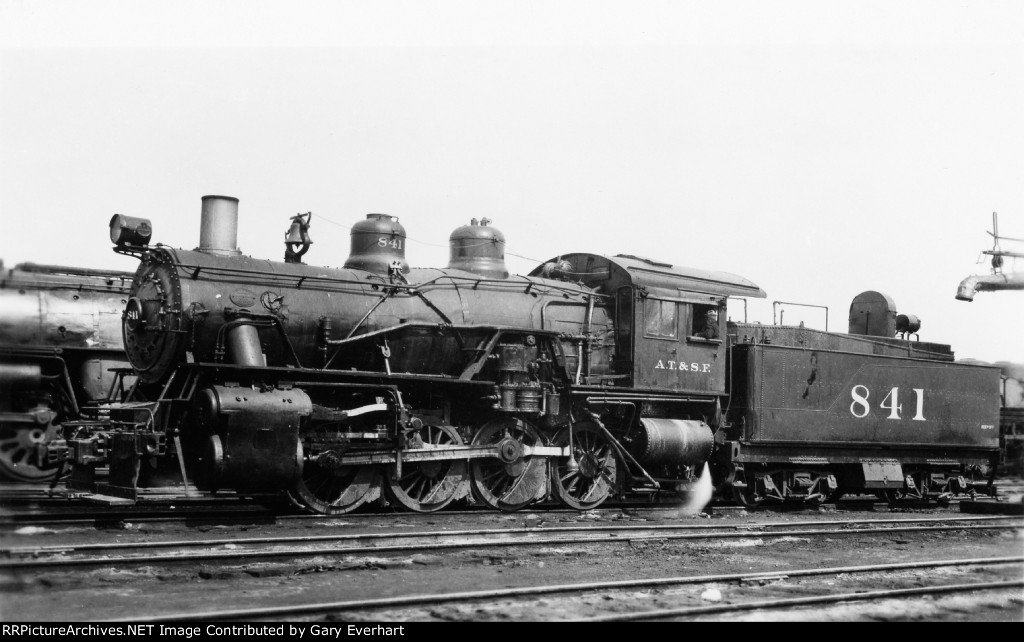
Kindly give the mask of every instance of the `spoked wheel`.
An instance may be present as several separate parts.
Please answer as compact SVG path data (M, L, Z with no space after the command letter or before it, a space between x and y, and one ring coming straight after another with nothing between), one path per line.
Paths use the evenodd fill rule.
M473 445L498 445L499 457L474 459L471 464L471 486L474 496L485 505L501 511L516 511L534 502L546 494L547 484L544 461L537 457L523 456L523 446L541 446L540 435L533 426L520 419L509 417L503 417L486 422L475 435Z
M0 477L23 482L40 482L52 479L56 473L56 469L41 469L29 463L31 455L37 445L45 443L53 430L52 426L36 424L19 424L5 423L0 425Z
M335 466L327 462L307 461L304 466L301 478L294 490L290 492L291 499L301 506L325 515L337 515L347 513L378 497L380 492L380 475L377 468L369 466Z
M604 502L611 494L615 487L617 463L613 447L603 432L594 424L578 424L572 428L572 450L574 467L567 461L559 461L552 466L552 482L555 495L564 505L577 510L590 510ZM569 431L565 430L555 436L554 445L564 447L569 445Z
M385 489L389 498L411 511L420 512L432 512L442 509L466 492L467 476L467 463L463 460L441 460L403 463L401 467L401 476L397 478L386 474ZM457 446L463 443L455 429L449 426L431 426L425 425L418 431L425 449L441 446Z
M736 504L746 507L753 507L761 504L765 498L761 495L757 494L755 484L748 482L748 473L737 465L737 469L729 477L732 481L727 485L732 499ZM750 480L754 476L750 473Z

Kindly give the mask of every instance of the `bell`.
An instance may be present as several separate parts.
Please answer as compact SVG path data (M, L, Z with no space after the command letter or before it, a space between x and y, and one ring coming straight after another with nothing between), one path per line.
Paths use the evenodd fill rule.
M295 218L292 221L290 228L287 233L285 243L287 244L300 245L303 243L302 228L302 224L299 219Z
M294 263L301 263L300 258L308 251L309 247L312 243L308 230L310 225L311 213L298 214L292 217L290 227L286 234L285 243L286 247L285 258L285 262Z

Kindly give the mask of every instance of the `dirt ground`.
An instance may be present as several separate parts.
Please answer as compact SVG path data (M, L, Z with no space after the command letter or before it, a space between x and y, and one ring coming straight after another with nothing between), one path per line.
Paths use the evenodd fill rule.
M617 591L599 590L573 596L549 595L529 600L491 599L373 612L342 611L325 617L350 621L512 620L544 621L667 608L692 607L829 593L916 587L937 582L954 583L1022 579L1021 567L977 567L965 570L939 569L883 574L851 574L804 578L787 577L787 570L912 561L1024 555L1024 530L956 531L936 533L850 534L772 538L759 534L733 540L623 540L615 543L522 546L390 555L317 555L278 561L85 568L73 571L29 571L0 573L0 616L5 621L34 622L133 619L173 614L197 614L221 609L262 608L291 603L319 603L392 596L629 579L776 572L778 577L767 581L719 582ZM512 514L354 516L350 519L296 520L276 525L199 527L123 523L114 529L66 528L3 537L3 546L70 542L307 534L358 531L432 530L589 524L710 523L733 526L763 523L854 518L910 517L915 511L853 513L827 508L787 513L723 511L712 516L668 512L604 511L582 514L527 512ZM757 611L726 615L692 615L688 619L853 621L857 620L1024 620L1024 592L1016 589L805 608L797 611Z

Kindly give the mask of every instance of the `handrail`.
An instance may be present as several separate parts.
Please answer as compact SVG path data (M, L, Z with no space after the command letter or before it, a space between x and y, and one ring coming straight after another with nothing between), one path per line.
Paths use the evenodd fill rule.
M782 325L782 314L779 315L778 322L776 322L776 314L777 306L782 305L795 305L805 307L821 308L825 310L825 331L828 331L828 306L809 304L793 302L773 301L773 325Z

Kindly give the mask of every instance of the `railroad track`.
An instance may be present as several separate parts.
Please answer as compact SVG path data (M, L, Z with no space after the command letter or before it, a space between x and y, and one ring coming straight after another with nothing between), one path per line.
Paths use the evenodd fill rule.
M968 517L942 517L727 524L631 524L422 531L375 533L358 533L218 538L197 538L177 540L36 545L0 548L0 573L31 569L145 565L205 562L231 563L244 560L369 554L430 553L463 549L573 545L613 545L690 540L717 540L830 537L858 535L963 531L1017 530L1024 526L1019 518L996 516L972 516ZM146 554L130 555L122 551L144 549Z
M272 511L256 504L252 499L228 493L187 495L182 491L171 493L168 488L152 493L143 492L137 504L130 509L118 511L118 506L92 502L88 498L91 493L75 491L51 491L46 484L31 484L12 482L0 482L0 506L8 508L19 506L31 506L38 510L73 510L87 512L121 512L126 513L167 511L172 504L176 510L191 508L198 510L239 510L238 506L242 505L255 512L286 514L299 511L280 497L274 499L280 503L282 510ZM602 508L680 508L680 498L665 498L658 501L644 499L608 500ZM886 505L886 502L870 495L851 495L827 504L834 506ZM1003 499L1020 494L1024 484L1010 478L1004 483L997 483L998 497ZM767 502L747 510L800 510L810 507L799 502L785 503ZM394 508L382 502L376 502L360 509L360 514L389 513L395 512ZM709 505L712 509L744 508L728 500L717 498ZM567 510L555 501L533 505L529 510ZM905 500L899 504L906 507L936 506L936 502L924 502ZM491 510L483 507L469 505L464 508L445 512L458 513ZM956 505L962 498L953 498L945 505ZM5 517L0 514L0 524Z
M0 497L0 533L26 526L107 526L125 523L240 524L270 524L313 520L321 522L334 520L355 521L391 516L403 519L424 519L468 515L497 515L492 511L481 507L423 513L396 511L389 507L371 507L337 516L274 510L236 498L207 502L162 502L158 504L143 503L127 509L123 508L79 504L61 500L46 506L33 504L32 510L19 511L11 510L11 505ZM799 513L820 508L796 504L765 504L756 508L722 503L709 505L704 511L711 514L728 514L736 512L759 513ZM683 507L676 505L651 505L619 504L610 502L587 513L597 515L626 512L630 514L679 514ZM870 497L845 498L830 507L840 512L891 510L886 502ZM522 516L535 512L544 515L581 515L576 511L552 504L532 506L519 512ZM945 511L960 504L955 499L947 507L925 502L907 502L902 504L899 509Z
M240 503L236 501L232 506L211 506L171 505L167 507L140 506L129 509L116 509L91 507L87 510L33 511L0 513L0 531L14 529L25 526L106 526L120 522L143 523L187 523L192 524L213 523L244 523L265 524L310 521L324 522L341 521L362 521L391 516L405 520L427 519L471 515L501 515L488 509L445 510L430 513L400 512L388 509L368 510L331 516L301 512L277 512L264 508ZM620 515L625 511L632 515L678 515L682 509L678 506L625 506L609 505L586 512L590 515ZM518 513L525 516L535 512L545 516L558 515L579 516L579 511L553 506L533 506ZM751 512L773 512L770 507L753 509L723 505L708 510L721 513L744 511ZM885 502L866 500L856 505L844 504L848 508L867 509ZM798 512L806 507L780 507L780 512Z
M683 618L742 611L791 609L817 605L856 601L860 602L933 595L987 591L1010 592L1010 601L1018 599L1024 583L1018 568L1024 563L1024 556L939 560L888 564L776 570L764 572L695 575L646 579L543 585L472 591L413 594L381 598L342 601L298 602L284 605L178 613L157 612L134 615L129 621L166 622L191 622L244 620L257 621L344 614L345 621L409 621L473 619L503 619L611 621ZM885 575L912 572L927 578L939 571L963 573L975 569L987 569L995 578L989 581L957 582L928 582L926 586L878 591L856 590L857 586L880 582ZM707 591L736 586L743 590L729 591L728 601L721 604L701 604ZM835 590L836 579L860 575L860 581L842 583L855 590ZM833 582L805 583L808 578L833 578ZM760 593L773 593L777 596L767 599L750 599ZM789 589L817 594L791 597ZM654 608L669 601L683 604L672 607Z
M931 586L873 591L864 591L791 598L782 598L721 605L669 608L581 618L576 621L591 622L646 621L686 618L714 614L728 614L755 611L778 611L784 609L798 609L811 606L836 605L841 603L889 600L925 596L932 597L947 594L961 594L982 591L1017 589L1024 587L1024 580L1007 580L995 582L974 582L955 584L936 584Z
M113 510L92 508L87 511L9 512L5 514L0 513L0 530L11 530L26 526L105 526L124 522L141 523L189 523L194 524L211 523L259 523L270 524L285 520L327 518L309 514L279 514L264 508L241 505L227 507L208 506L202 508L172 505L166 508L151 507Z

